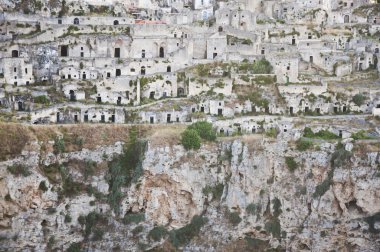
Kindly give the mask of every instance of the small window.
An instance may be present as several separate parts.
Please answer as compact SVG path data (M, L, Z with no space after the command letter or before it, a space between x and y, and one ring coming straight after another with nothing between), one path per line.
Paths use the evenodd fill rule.
M14 72L17 72L17 68L15 66L14 68Z
M28 69L26 67L25 69L25 74L27 74L28 73Z

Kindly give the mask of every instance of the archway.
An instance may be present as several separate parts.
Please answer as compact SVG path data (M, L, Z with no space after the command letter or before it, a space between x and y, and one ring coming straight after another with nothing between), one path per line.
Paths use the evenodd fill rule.
M70 97L70 101L75 101L76 99L75 94L76 93L72 90L69 91Z
M167 66L167 71L168 73L171 72L171 66Z
M79 18L75 18L74 21L74 25L79 25Z
M115 25L119 25L119 21L118 20L114 20L113 24Z
M12 50L12 58L16 58L20 55L19 54L17 50Z
M160 58L164 58L165 56L165 52L163 47L160 47L159 52L159 56Z
M146 74L146 70L145 66L142 66L141 69L141 75L145 75Z

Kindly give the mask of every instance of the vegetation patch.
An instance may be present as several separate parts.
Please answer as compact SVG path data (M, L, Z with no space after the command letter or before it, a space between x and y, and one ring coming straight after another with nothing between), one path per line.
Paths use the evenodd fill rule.
M168 232L164 226L159 226L155 227L151 230L150 230L148 234L148 238L154 241L159 241L168 235L169 232Z
M206 186L202 191L204 195L209 195L211 192L212 196L212 199L220 201L221 197L222 197L224 188L224 184L220 183L219 183L214 186Z
M375 225L376 222L380 222L380 212L377 213L371 216L365 218L364 220L368 223L369 227L369 232L376 234L378 234L380 233L380 229L377 228L376 230Z
M272 219L266 222L265 225L265 230L271 234L272 234L272 236L279 239L281 236L281 226L280 222L278 218L272 218Z
M20 164L14 164L16 165L9 166L8 165L7 170L12 174L16 176L20 176L21 175L25 177L31 175L31 172L30 172L28 167L24 165Z
M304 135L303 136L307 138L319 139L328 140L333 140L341 138L337 135L329 131L325 130L321 130L315 133L309 127L305 127L304 131Z
M362 140L369 139L373 139L375 138L369 135L368 134L365 130L361 130L357 132L352 134L351 137L352 138L355 140Z
M287 156L286 158L285 156L285 162L289 171L293 172L298 168L298 164L295 160L294 157Z
M143 213L129 213L125 215L123 221L124 224L133 224L131 223L137 224L145 220L145 214Z
M360 93L358 94L357 94L352 97L352 101L355 105L360 106L364 104L367 99L367 97Z
M200 148L201 144L201 139L197 131L193 129L187 129L182 133L181 138L181 143L184 147L187 150L194 149L196 150Z
M107 224L108 224L107 218L103 215L99 213L95 212L91 212L86 216L82 216L82 215L78 217L78 221L83 227L84 225L84 236L86 239L90 238L95 241L97 240L101 240L104 233L106 229L105 229Z
M351 152L347 151L344 147L343 144L339 143L336 148L335 152L332 155L331 160L331 164L333 168L340 167L344 166L348 164L352 155Z
M226 216L228 220L233 226L237 226L242 220L238 212L230 212L228 209L226 212Z
M203 225L204 226L207 222L207 218L202 217L197 215L195 215L189 224L181 228L177 229L171 231L170 234L169 239L170 237L170 242L176 247L182 246L190 242L193 238L193 237L198 236L199 233Z
M146 146L146 141L139 140L138 135L138 127L133 127L130 132L128 143L125 145L123 154L109 163L109 170L107 178L109 185L109 191L108 200L111 207L115 212L117 214L121 213L119 207L122 199L121 186L128 186L132 183L136 183L143 173L142 162Z
M300 138L296 143L296 147L298 151L305 151L313 147L313 143L312 141Z
M195 123L194 123L188 127L188 129L192 129L196 131L202 139L209 141L215 141L216 139L216 132L213 128L213 124L205 121L200 121Z

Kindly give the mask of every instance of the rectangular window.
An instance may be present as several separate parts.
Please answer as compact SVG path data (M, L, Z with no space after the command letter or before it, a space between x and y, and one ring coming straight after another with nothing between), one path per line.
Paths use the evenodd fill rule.
M115 48L114 57L116 58L120 58L120 48Z

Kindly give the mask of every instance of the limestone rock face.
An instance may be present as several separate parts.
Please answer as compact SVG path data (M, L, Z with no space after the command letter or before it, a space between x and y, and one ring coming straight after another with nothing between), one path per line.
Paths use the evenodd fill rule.
M379 247L379 223L376 218L370 219L380 212L380 183L378 165L380 156L378 152L353 153L347 165L333 169L329 161L335 146L328 143L321 144L318 149L299 152L285 140L280 139L274 140L253 138L249 139L221 140L216 143L203 144L199 151L185 151L182 146L152 146L148 143L142 162L143 173L137 182L121 188L120 215L113 212L106 197L110 190L107 163L123 152L122 142L109 146L100 146L96 149L56 155L52 153L41 155L35 151L24 151L20 157L0 163L0 235L5 242L0 245L1 249L20 251L30 247L35 251L45 251L49 246L66 249L73 242L78 242L91 251L107 251L111 248L122 248L122 250L135 251L166 245L166 238L156 241L150 239L148 233L154 226L163 226L168 230L178 229L189 224L195 215L201 215L207 218L207 223L202 227L198 236L186 244L182 249L188 251L241 251L241 244L248 237L260 240L262 246L295 251L327 251L333 248L340 251L376 251ZM63 197L57 182L50 181L41 166L62 163L75 181L83 183L87 188L72 196ZM87 216L91 211L101 214L107 218L107 229L99 240L85 236L86 225L78 221L80 216ZM21 162L29 167L30 176L12 175L6 167ZM90 159L98 165L94 172L86 176L77 163ZM292 172L288 169L284 157L292 156L299 166ZM122 217L141 213L145 218L139 222L126 222ZM350 142L345 144L345 149L353 151L356 143ZM241 221L233 222L232 213L237 213ZM39 186L42 181L46 182L47 190L43 191ZM99 193L88 193L88 185ZM141 233L134 232L140 225ZM76 160L76 165L71 164L69 160ZM55 242L48 245L52 236ZM354 148L346 148L351 143Z

